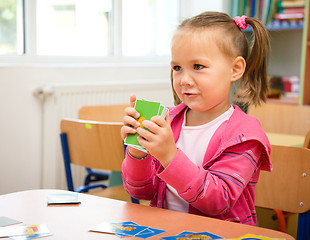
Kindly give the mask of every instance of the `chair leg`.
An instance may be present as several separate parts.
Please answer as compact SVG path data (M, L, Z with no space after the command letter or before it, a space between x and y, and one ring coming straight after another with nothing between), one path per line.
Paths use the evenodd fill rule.
M93 170L89 168L86 168L87 172L88 172L87 176L86 176L84 181L84 185L88 185L93 182L108 180L109 178L109 174L104 172L96 171Z
M273 209L275 210L273 211L277 214L276 215L278 222L279 227L279 231L286 233L286 221L284 213L280 210Z
M132 197L131 198L132 203L140 204L140 201L139 200Z
M72 177L70 161L70 157L69 152L67 140L67 135L63 133L60 134L62 150L64 162L66 175L68 190L70 191L74 191L73 181Z
M310 238L310 209L308 212L304 213L300 213L298 217L297 238L295 239L300 240L309 240Z

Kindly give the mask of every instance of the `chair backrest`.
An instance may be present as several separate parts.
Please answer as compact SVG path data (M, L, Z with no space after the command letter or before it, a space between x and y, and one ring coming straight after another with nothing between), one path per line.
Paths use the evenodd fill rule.
M307 131L310 127L310 106L301 105L283 104L279 104L267 103L257 107L251 106L248 109L247 113L257 118L261 123L263 129L267 132L290 134L301 135L305 136Z
M122 123L102 122L98 122L85 120L67 119L63 119L60 126L61 132L66 134L70 157L70 162L74 164L90 168L101 169L116 171L121 171L121 165L124 158L124 152L123 141L120 134L120 130L122 126Z
M310 210L310 149L295 147L280 146L272 145L271 159L273 166L273 171L271 172L261 171L259 180L256 186L256 206L261 207L280 210L295 213L303 213Z
M118 122L122 122L123 117L125 108L129 106L128 104L123 104L119 105L97 105L83 106L79 111L79 119L97 121Z
M303 147L306 148L310 149L310 128L307 133L305 138L304 145Z

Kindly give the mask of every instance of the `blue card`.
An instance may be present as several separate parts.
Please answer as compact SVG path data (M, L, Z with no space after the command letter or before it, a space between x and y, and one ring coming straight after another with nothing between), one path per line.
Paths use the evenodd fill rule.
M143 226L131 224L118 223L114 223L104 222L100 224L90 228L89 231L97 232L110 233L116 234L122 236L134 236L149 227L145 226Z
M162 233L167 231L158 229L147 227L149 226L140 226L140 225L136 223L131 221L126 221L128 222L124 222L114 223L104 222L100 224L90 228L89 231L107 233L112 233L120 237L134 236L138 238L146 239Z
M167 231L163 230L152 228L148 228L144 230L143 231L136 235L134 236L136 237L144 239L148 239L147 238L155 236L162 233L166 232Z
M138 224L131 221L126 221L128 222L114 223L117 224L123 224L134 225L138 225ZM129 235L126 234L116 233L116 235L120 237L125 237Z
M179 234L174 236L163 237L160 239L167 240L183 240L190 239L194 240L209 239L221 239L223 238L219 236L208 232L200 232L198 233L185 231Z

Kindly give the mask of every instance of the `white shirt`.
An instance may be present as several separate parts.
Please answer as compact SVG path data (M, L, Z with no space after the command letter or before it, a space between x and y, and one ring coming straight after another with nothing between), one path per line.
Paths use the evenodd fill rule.
M232 114L234 110L232 105L228 110L218 117L210 122L203 125L197 126L186 126L186 110L185 112L180 134L179 138L176 144L177 148L178 148L184 152L190 160L198 166L202 166L203 160L210 140L217 128L225 121L229 119ZM188 209L189 205L184 199L180 197L176 190L171 186L167 183L165 202L165 208L176 211L188 213ZM204 143L202 144L196 144L198 143Z

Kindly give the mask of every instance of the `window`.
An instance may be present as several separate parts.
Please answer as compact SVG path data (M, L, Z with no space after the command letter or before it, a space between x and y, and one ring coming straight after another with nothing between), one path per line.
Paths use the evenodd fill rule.
M110 46L109 42L110 36L110 26L112 6L112 0L37 0L37 54L40 55L77 56L106 56L110 54Z
M19 55L24 53L24 27L23 0L1 0L0 3L0 55Z
M44 55L75 56L113 56L117 55L126 56L162 56L169 55L170 39L174 29L178 23L180 10L179 4L179 0L112 0L37 0L37 55Z
M170 49L170 39L174 30L179 23L180 6L178 0L123 0L122 21L122 56L143 56L156 55L158 56L169 55Z
M168 56L170 52L170 39L180 19L180 0L64 0L35 0L31 1L17 0L0 0L0 55L18 54L32 57L41 56L75 56L98 57L149 57ZM24 33L24 22L26 31ZM25 44L25 35L27 36Z

